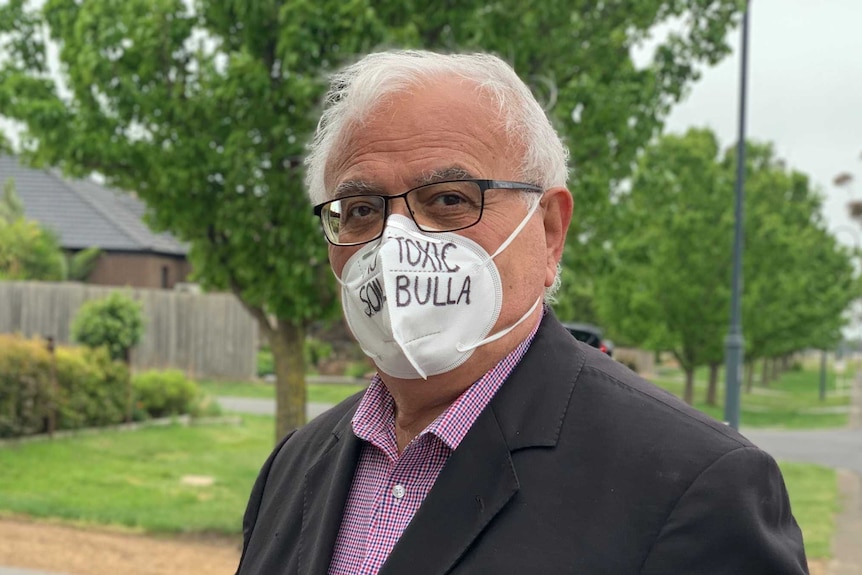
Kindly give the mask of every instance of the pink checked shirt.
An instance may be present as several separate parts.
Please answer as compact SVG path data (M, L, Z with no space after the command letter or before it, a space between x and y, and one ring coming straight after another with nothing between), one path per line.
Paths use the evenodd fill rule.
M396 447L394 401L379 377L375 376L362 399L352 420L353 431L364 443L344 512L329 571L329 575L375 575L382 566L396 543L436 481L449 456L458 446L472 425L523 356L535 336L538 323L529 336L506 357L461 395L452 405L406 446L400 457Z

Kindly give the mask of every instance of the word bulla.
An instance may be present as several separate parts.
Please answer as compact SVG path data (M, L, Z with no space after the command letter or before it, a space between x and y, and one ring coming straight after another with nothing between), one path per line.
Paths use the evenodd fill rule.
M471 280L470 276L464 277L460 286L455 285L459 278L434 276L424 276L416 275L411 277L400 273L396 278L396 307L405 307L415 303L417 305L426 305L430 303L436 306L459 305L463 301L466 305L470 305L470 298Z
M453 243L424 242L401 237L394 237L398 245L398 265L408 269L396 270L406 272L394 275L395 301L397 307L406 307L412 305L426 305L443 306L464 304L470 306L471 286L470 275L456 274L461 270L460 265L447 261L450 250L457 250L459 246ZM360 287L358 292L359 300L365 305L364 312L367 317L372 317L383 309L387 299L382 278L377 276ZM372 265L366 273L373 273L377 265ZM419 273L410 273L409 268L415 269Z

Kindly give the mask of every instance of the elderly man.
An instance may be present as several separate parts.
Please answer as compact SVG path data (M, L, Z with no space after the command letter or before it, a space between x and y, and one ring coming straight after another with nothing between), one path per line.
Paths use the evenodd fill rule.
M308 190L328 242L331 266L341 287L345 317L357 341L379 370L366 392L349 399L285 438L266 462L255 485L244 520L244 549L238 573L249 575L314 574L677 574L798 574L807 572L800 531L792 516L781 474L773 460L731 429L690 408L569 335L543 302L555 287L573 202L566 184L566 151L538 103L508 65L489 55L442 55L424 52L389 52L370 55L335 76L308 160Z

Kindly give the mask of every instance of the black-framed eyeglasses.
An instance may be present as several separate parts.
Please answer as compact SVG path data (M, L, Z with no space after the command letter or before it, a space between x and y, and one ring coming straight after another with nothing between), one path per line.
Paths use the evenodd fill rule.
M396 195L357 194L328 201L314 207L314 214L320 218L324 234L329 242L338 246L351 246L370 242L382 236L389 213L389 203L394 199L403 198L412 217L418 228L425 232L451 232L471 227L480 221L483 213L485 192L489 190L512 190L542 193L543 189L534 185L519 182L477 179L464 179L426 184Z

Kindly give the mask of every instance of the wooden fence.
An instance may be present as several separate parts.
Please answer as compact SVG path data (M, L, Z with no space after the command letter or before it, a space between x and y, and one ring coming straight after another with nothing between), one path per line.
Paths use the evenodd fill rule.
M82 303L87 300L104 297L113 291L124 291L144 304L145 330L143 341L133 350L132 362L135 369L174 368L184 370L190 377L232 379L246 379L256 376L257 323L232 294L196 294L150 289L116 288L73 283L23 282L0 281L0 333L20 333L26 336L52 336L60 343L69 343L71 322Z

